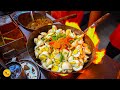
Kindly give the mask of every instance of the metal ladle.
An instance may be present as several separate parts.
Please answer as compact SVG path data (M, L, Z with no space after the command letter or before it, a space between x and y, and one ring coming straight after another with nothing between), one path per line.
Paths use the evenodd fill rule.
M34 20L33 13L34 12L30 11L30 15L32 19L33 22Z

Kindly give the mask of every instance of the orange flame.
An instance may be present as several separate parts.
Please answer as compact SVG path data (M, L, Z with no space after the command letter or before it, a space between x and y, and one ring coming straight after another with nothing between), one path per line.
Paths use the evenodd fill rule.
M98 51L98 46L100 42L100 40L96 32L95 31L96 27L89 27L86 33L86 35L88 35L92 41L94 45L95 49L96 47L96 51L95 60L92 62L95 64L99 64L102 60L102 59L105 54L106 49L105 51L105 49L99 50ZM77 23L73 22L66 21L65 25L73 27L78 29L81 30L81 29Z
M90 38L92 41L95 47L97 47L100 42L100 41L96 32L95 31L95 27L91 27L93 28L89 27L86 33Z
M65 25L73 27L79 30L81 30L81 29L78 24L79 23L74 22L70 22L67 20L66 19Z
M89 27L86 33L90 38L92 41L96 49L95 61L94 59L93 63L95 64L99 64L100 63L102 59L105 54L105 49L99 50L98 51L98 46L100 42L100 40L96 32L95 31L95 27Z
M61 76L68 76L68 74L58 74Z
M100 64L102 59L105 54L105 49L100 50L96 51L95 60L92 62L95 64Z

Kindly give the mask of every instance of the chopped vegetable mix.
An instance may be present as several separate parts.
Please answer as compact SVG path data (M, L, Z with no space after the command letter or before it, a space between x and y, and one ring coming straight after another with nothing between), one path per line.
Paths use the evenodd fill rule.
M67 47L69 44L70 46L70 41L74 39L72 38L68 36L64 38L58 38L60 39L56 40L56 38L53 39L57 41L53 41L52 40L49 44L56 49L59 48L59 49L63 49Z
M46 69L48 69L55 72L61 72L63 73L77 71L81 70L83 67L84 63L87 63L89 59L88 59L91 52L88 44L85 43L83 38L85 34L77 35L70 29L68 29L64 30L60 28L58 30L57 28L54 24L51 29L46 32L41 32L39 36L38 34L38 38L34 38L34 42L36 45L34 51L35 49L35 54L36 58L40 59L41 61L42 66Z

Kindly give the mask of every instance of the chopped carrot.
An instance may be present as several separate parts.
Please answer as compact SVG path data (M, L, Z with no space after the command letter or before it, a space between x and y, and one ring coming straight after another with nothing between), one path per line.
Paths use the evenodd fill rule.
M70 44L70 42L69 41L74 39L68 36L65 37L67 38L59 38L59 39L55 41L51 41L49 44L56 49L59 48L61 50L65 48L67 49L67 46L71 45Z
M55 42L53 46L55 49L60 48L60 43L59 42Z
M52 45L56 42L52 41L48 44Z

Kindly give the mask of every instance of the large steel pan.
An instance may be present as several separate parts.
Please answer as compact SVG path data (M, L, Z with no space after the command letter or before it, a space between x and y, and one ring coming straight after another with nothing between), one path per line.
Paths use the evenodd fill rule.
M27 45L27 49L29 53L32 58L42 69L52 72L52 71L46 69L42 67L41 63L39 59L36 59L34 52L35 43L34 42L34 38L37 38L40 33L42 32L46 32L53 27L51 26L53 25L46 25L48 26L41 27L41 28L37 30L32 32L28 40ZM85 64L84 65L82 70L78 71L79 72L80 72L85 69L93 62L95 54L95 50L94 45L90 38L85 34L84 39L85 43L87 43L89 45L90 49L92 52L92 54L88 57L90 57L88 62ZM68 29L70 29L77 34L80 34L78 35L85 33L83 31L76 29L72 27L60 24L54 24L58 27L56 28L61 28L65 30ZM74 73L78 73L76 72L71 72ZM57 73L59 72L55 72L53 73ZM63 73L58 73L61 74Z

